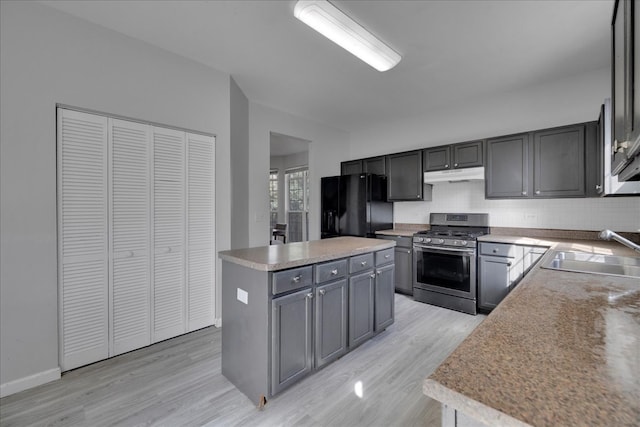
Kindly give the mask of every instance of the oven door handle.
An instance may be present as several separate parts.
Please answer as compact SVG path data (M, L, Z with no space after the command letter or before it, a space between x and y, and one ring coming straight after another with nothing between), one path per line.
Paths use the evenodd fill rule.
M454 255L467 254L473 256L475 249L453 249L449 248L445 249L438 247L414 246L414 251L424 251L434 253L447 254Z

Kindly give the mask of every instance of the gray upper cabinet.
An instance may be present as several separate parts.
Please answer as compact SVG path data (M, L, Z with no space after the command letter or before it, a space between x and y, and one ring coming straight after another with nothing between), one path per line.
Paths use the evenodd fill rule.
M481 141L476 141L457 144L452 145L453 168L457 168L478 167L483 165L483 153L484 141L480 140Z
M424 149L423 156L424 165L423 166L425 172L442 170L449 169L451 165L451 150L450 146L437 146L439 147L428 148Z
M640 32L635 27L640 18L640 7L635 0L617 0L614 6L614 12L612 22L612 124L612 147L614 154L611 167L612 173L619 174L636 156L640 155L640 83L640 61L637 47L640 43Z
M529 134L520 134L487 140L487 162L485 170L485 182L486 198L529 198Z
M424 200L423 167L422 154L422 150L412 151L389 155L387 157L388 197L388 201L409 201Z
M586 193L585 155L586 139L586 123L491 139L487 140L485 179L486 198L544 198L585 197ZM589 135L594 136L591 129Z
M349 161L341 162L341 175L357 174L362 173L368 173L380 175L386 175L386 156L378 156L362 159L358 159Z
M359 174L363 172L363 167L362 160L353 160L351 161L341 162L341 175Z
M379 156L377 157L368 158L362 160L363 168L363 173L369 173L379 175L386 175L386 156Z
M604 104L601 109L600 121L587 123L585 129L585 153L586 197L598 197L604 195Z
M460 168L477 167L483 165L483 140L475 141L435 147L424 149L423 159L424 163L423 167L425 172Z
M585 129L583 125L552 129L533 133L533 169L534 197L585 197Z

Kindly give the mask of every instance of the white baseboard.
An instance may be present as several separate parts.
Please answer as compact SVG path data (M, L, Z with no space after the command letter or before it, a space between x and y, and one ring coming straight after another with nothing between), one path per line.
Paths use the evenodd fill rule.
M221 318L216 318L214 319L214 323L213 325L218 328L220 328L222 326L222 322Z
M44 371L25 377L16 380L1 384L0 387L0 397L4 397L53 381L57 380L61 378L61 369L59 367Z

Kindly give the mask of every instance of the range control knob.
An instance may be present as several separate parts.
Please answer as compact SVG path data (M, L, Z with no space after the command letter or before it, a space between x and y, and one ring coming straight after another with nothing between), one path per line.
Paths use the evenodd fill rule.
M423 238L419 237L415 237L414 240L416 242L423 242Z
M444 239L438 239L437 243L439 244L443 244L444 243Z
M426 243L431 243L432 239L430 238L425 238L424 241Z
M463 240L459 243L463 246L465 246L469 243L465 240Z
M455 240L451 243L455 246L461 245L459 244L461 243L457 240Z

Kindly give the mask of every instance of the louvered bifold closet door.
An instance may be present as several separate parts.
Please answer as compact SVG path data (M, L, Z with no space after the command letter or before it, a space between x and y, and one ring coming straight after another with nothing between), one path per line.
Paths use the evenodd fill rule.
M185 133L169 129L153 127L153 231L152 235L154 251L153 266L153 334L152 341L155 342L179 335L186 331L185 318L185 207Z
M59 331L60 335L60 365L64 371L109 357L108 320L108 274L107 171L107 118L59 108L57 112L58 240Z
M187 276L187 306L188 330L191 331L212 325L214 321L214 259L215 245L214 224L215 201L214 193L215 139L211 137L188 133L187 138Z
M110 275L111 317L110 322L111 356L149 345L151 340L150 219L150 127L144 124L114 119L110 119L110 134L109 138L110 156L110 244L111 252Z

